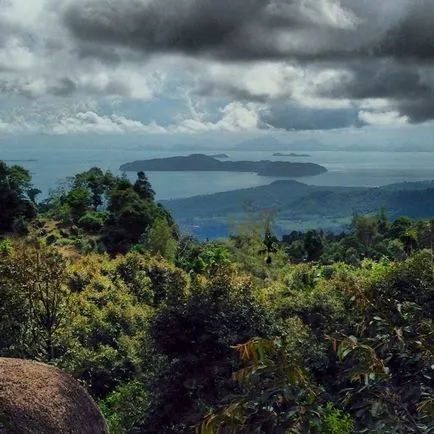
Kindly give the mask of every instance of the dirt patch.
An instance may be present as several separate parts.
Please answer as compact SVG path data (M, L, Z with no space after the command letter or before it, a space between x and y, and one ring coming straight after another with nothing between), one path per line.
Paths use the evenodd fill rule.
M0 358L0 434L36 434L73 433L92 434L109 433L105 422L99 410L90 396L72 377L56 368L45 364L19 359Z

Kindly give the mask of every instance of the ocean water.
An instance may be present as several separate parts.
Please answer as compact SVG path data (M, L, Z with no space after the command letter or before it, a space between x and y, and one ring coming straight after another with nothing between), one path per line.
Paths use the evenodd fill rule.
M233 160L274 160L317 163L326 167L328 172L319 176L297 178L299 181L314 185L337 186L363 186L372 187L407 181L434 180L434 152L357 152L335 151L302 151L310 157L273 157L273 151L253 152L230 151L213 149L206 154L225 153ZM74 146L48 146L38 143L31 145L8 145L3 142L0 146L0 159L23 166L31 171L34 184L43 191L39 199L47 197L50 189L63 179L95 166L110 170L115 174L120 174L119 168L121 164L137 160L178 155L187 155L194 152L183 151L146 150L126 145L96 145L78 144ZM262 177L252 173L212 172L147 172L158 199L171 199L265 185L282 178ZM131 180L135 178L135 173L127 173Z

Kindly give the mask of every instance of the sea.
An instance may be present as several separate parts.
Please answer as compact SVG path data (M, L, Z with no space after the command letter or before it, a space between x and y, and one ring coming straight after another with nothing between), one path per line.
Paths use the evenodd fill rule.
M434 180L434 152L311 151L307 150L299 153L310 155L305 157L281 157L273 156L274 151L234 151L219 149L199 152L209 155L224 153L233 161L246 160L272 160L316 163L326 167L329 172L316 176L297 178L298 181L313 185L326 186L355 186L374 187L407 181L411 182L427 180ZM0 145L0 159L10 164L18 164L26 168L32 173L34 185L42 191L38 199L42 200L48 197L51 190L68 177L96 166L120 175L119 165L137 160L183 155L190 155L195 150L151 150L141 147L118 144L91 146L85 144L72 146L47 146L39 143L20 146L15 143L10 145L3 141ZM159 200L173 199L266 185L280 178L258 176L254 173L212 172L147 172L148 177ZM127 173L128 177L133 180L135 173Z

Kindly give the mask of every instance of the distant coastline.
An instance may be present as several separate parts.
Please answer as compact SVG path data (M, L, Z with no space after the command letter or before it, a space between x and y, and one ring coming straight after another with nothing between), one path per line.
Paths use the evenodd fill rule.
M39 160L35 159L7 159L3 161L5 161L9 163L21 163L32 162L36 162Z
M128 172L149 171L200 171L207 172L211 171L230 172L254 172L261 176L280 177L298 177L318 175L327 172L326 168L317 164L311 163L298 163L278 161L270 161L266 160L258 161L226 161L222 162L215 158L202 154L193 154L188 156L179 156L136 161L121 165L120 170Z
M283 153L277 152L272 154L274 155L272 156L281 157L311 157L311 155L307 154L290 153Z

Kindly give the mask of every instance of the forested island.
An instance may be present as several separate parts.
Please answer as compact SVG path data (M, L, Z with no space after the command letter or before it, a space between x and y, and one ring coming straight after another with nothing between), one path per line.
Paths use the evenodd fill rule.
M430 433L434 430L433 331L434 307L434 272L433 261L434 217L433 184L401 184L380 189L342 189L336 192L316 191L298 181L280 181L267 190L251 190L250 198L258 201L235 220L227 237L203 242L183 232L167 207L155 201L155 194L144 172L138 172L134 181L94 167L63 182L41 203L30 173L20 166L0 163L0 357L41 361L72 375L87 389L103 413L111 433L182 434L276 434ZM368 202L371 194L387 197L395 212L416 209L425 201L426 219L413 220L406 216L388 217L388 209L353 215L345 231L334 233L320 230L292 231L276 237L273 213L268 210L278 189L281 203L292 192L288 201L295 210L326 203ZM25 432L13 423L19 418L0 399L0 431ZM68 421L73 413L61 404L53 410L69 427L82 426L82 421ZM32 415L41 422L50 419L53 404L38 401L39 413ZM30 376L17 368L8 387L25 394L21 375ZM212 204L222 207L227 196L208 196L195 203L202 207ZM57 392L78 401L78 394L61 382ZM88 410L88 400L81 403ZM229 207L235 204L236 192Z
M178 156L137 161L121 165L120 170L128 172L147 171L201 171L254 172L261 176L280 177L298 177L318 175L327 172L326 168L320 165L312 163L300 163L273 161L264 160L260 161L226 161L222 162L215 158L202 154L193 154L188 156Z

